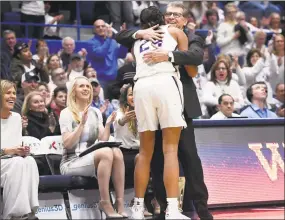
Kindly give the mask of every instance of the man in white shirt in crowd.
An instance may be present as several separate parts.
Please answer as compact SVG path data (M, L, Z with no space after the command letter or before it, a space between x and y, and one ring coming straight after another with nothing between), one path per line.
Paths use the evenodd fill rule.
M45 13L44 6L44 2L42 1L22 1L21 4L22 4L21 9L21 22L28 23L33 23L44 24L45 22L45 16L44 18ZM30 38L34 38L39 39L43 37L43 27L41 26L27 26L28 32L28 36L25 37ZM25 31L25 26L23 26L23 33L27 33Z
M238 114L234 113L234 100L232 96L228 94L224 94L220 96L218 100L218 109L220 110L209 119L217 120L221 120L234 117L240 117Z
M45 24L50 24L57 25L60 21L64 19L64 17L62 14L56 15L53 14L55 13L50 13L51 6L50 2L45 2ZM61 39L59 36L59 28L54 26L46 26L44 29L44 39L48 39L61 40Z
M228 3L225 7L225 22L221 23L218 28L217 31L217 44L220 48L222 54L231 54L234 56L238 56L239 58L239 63L242 67L243 66L244 60L243 56L245 55L245 44L253 41L253 37L246 24L245 21L238 21L236 17L238 10L237 6L233 3ZM247 41L242 44L241 44L239 39L242 37L242 38L247 38L242 40ZM240 29L235 31L236 25L239 25ZM244 34L245 36L242 35Z

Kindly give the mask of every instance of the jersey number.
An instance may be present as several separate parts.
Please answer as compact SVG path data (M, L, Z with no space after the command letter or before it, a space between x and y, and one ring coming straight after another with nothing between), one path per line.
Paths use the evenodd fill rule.
M140 49L140 53L141 53L150 49L150 47L148 43L149 43L149 41L145 41L145 42L141 44ZM162 40L157 40L154 42L150 44L154 45L156 47L161 47L162 45Z

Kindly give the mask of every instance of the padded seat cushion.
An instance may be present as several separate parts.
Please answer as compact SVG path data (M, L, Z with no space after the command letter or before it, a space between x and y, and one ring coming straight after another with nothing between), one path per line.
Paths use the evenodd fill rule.
M59 175L50 175L46 176L40 176L39 191L42 192L56 192L54 191L62 192L67 190L78 189L98 189L98 185L97 180L96 178L87 177L79 176Z

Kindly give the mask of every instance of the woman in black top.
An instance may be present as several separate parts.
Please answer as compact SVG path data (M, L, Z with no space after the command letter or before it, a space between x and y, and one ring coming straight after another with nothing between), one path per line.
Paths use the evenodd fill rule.
M39 92L32 92L25 98L22 110L23 121L26 123L23 123L23 131L24 135L32 136L36 138L41 139L47 136L60 135L60 130L57 115L52 112L48 114L46 108L44 99Z

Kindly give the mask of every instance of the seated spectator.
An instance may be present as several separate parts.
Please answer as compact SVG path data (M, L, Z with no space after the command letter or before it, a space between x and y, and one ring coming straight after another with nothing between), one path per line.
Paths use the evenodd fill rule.
M211 72L211 80L204 85L203 90L203 100L204 104L208 107L208 112L210 116L211 116L216 113L218 104L218 97L225 93L231 95L234 99L234 110L238 110L244 106L244 101L241 90L237 82L233 80L232 79L232 73L229 66L225 60L219 60L215 61L217 62L213 65Z
M50 55L47 60L46 63L46 68L48 73L51 74L51 73L54 69L61 68L62 66L62 62L59 56L55 54L51 55Z
M50 105L50 109L56 114L58 118L60 117L60 113L65 107L66 109L67 92L67 91L66 87L56 87L53 93L53 99Z
M101 86L97 78L90 78L89 81L91 83L93 91L93 99L91 105L91 106L96 108L99 109L102 114L104 120L104 124L105 124L105 120L111 115L114 110L114 108L110 101L106 99L107 100L102 100L99 95L101 91Z
M253 84L247 89L247 99L249 100L251 104L244 109L241 113L240 116L244 116L250 118L277 118L278 116L273 112L268 109L266 104L267 94L267 88L265 83L263 82L257 82Z
M50 12L50 8L51 8L50 2L45 2L45 24L50 24L57 25L58 23L59 22L64 19L64 16L61 14L55 16L54 13ZM59 36L59 28L54 26L44 27L44 38L47 39L61 40L61 38Z
M92 48L92 52L89 57L91 61L92 65L97 71L98 78L102 78L105 80L113 80L116 78L118 65L116 60L119 58L125 58L128 51L128 49L124 47L119 45L114 39L112 39L113 35L112 28L102 20L99 19L94 22L94 30L95 34L93 38L89 40L90 44Z
M1 80L0 91L1 89L1 154L0 152L1 160L1 188L3 188L3 212L2 219L36 219L35 214L39 206L38 196L39 176L37 165L33 157L29 156L30 151L29 147L22 146L22 135L21 116L17 113L11 111L14 107L16 96L16 86L11 82L5 80Z
M123 90L121 95L120 98L120 107L117 111L117 114L116 119L114 123L114 136L116 140L123 143L124 144L120 147L124 149L135 150L137 150L136 155L138 153L139 145L139 138L137 130L137 125L135 113L134 108L133 96L132 87L131 85L127 85Z
M15 32L10 30L5 30L3 33L3 39L1 43L1 79L5 79L13 81L12 80L12 75L10 71L10 66L13 56L14 52L14 48L16 44L17 41Z
M44 68L43 62L42 58L37 62L32 59L32 54L28 45L29 44L23 43L18 43L15 45L13 58L11 62L11 72L13 80L17 85L19 88L20 86L21 80L23 75L28 72L31 72L38 76L41 82L42 81L48 83L49 81L49 77Z
M24 134L25 135L26 135L41 139L47 136L60 135L60 129L57 116L52 112L48 115L45 104L44 99L39 92L30 92L32 93L28 94L24 101L22 112L23 120L26 122L23 122L24 128L23 126Z
M29 72L24 75L26 76L22 78L22 82L21 85L23 92L18 94L17 97L16 102L12 111L16 112L20 114L21 114L22 110L22 105L23 107L24 100L29 93L36 90L38 88L39 78L38 76L30 72Z
M115 112L109 116L104 127L101 112L97 109L91 106L93 92L92 87L87 78L82 76L77 78L72 82L68 91L67 106L69 106L62 111L60 117L60 128L63 140L64 147L60 170L62 175L84 176L95 177L98 179L98 183L100 195L99 209L106 214L107 218L117 218L128 217L124 211L124 182L125 170L122 152L117 148L111 148L107 147L98 149L82 157L78 157L81 153L97 141L108 141L110 137L110 127L116 116ZM115 190L116 200L116 207L117 213L114 209L110 200L109 187L111 175Z
M33 61L34 59L37 63L41 58L43 61L44 65L46 65L47 60L49 56L49 49L47 44L45 40L38 40L36 44L36 55L35 53L32 57Z
M48 108L51 102L51 95L48 85L46 83L40 82L38 86L37 90L42 96L44 100L46 108L47 106Z
M51 73L51 83L50 81L49 86L51 93L52 93L56 87L65 87L67 86L68 78L67 74L63 68L55 68Z
M240 117L238 114L234 113L234 100L232 96L227 94L224 94L220 96L218 100L219 105L218 106L219 111L210 118L210 119L215 120L221 120L234 117Z
M284 117L285 109L284 103L285 99L285 87L284 83L278 83L275 90L275 98L273 100L273 106L271 110L275 112L279 117Z

